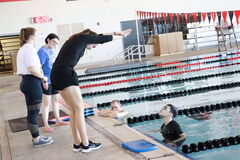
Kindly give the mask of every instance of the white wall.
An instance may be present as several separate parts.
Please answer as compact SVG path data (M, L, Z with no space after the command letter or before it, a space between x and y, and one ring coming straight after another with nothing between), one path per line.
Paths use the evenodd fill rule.
M0 3L0 34L5 34L18 33L22 27L30 26L35 27L42 36L46 35L51 32L57 33L56 25L79 23L84 23L85 28L90 28L95 31L100 33L103 32L111 32L120 30L120 21L131 20L135 19L135 10L158 12L199 12L231 10L238 10L240 5L240 0L203 0L199 1L193 0L141 0L83 0L68 2L64 0L29 0L31 1L14 2ZM114 55L122 50L122 40L112 42L100 46L84 56L80 61L81 64L111 59ZM30 24L30 17L39 16L43 15L47 15L53 18L53 22L42 24ZM97 24L99 22L99 27Z

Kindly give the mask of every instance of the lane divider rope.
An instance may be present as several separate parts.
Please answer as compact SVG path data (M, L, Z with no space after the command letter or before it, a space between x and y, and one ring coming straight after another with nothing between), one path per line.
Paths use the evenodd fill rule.
M149 79L156 78L160 77L173 75L186 73L193 72L195 72L205 70L217 68L223 67L225 66L236 65L240 64L238 61L237 63L233 63L219 66L214 66L203 68L194 69L190 70L180 71L168 73L166 73L158 75L149 76L136 78L124 80L113 81L109 82L98 83L96 84L86 85L80 86L81 89L95 87L111 85L120 83L124 83L129 82L136 81ZM240 59L240 57L236 57L239 59Z

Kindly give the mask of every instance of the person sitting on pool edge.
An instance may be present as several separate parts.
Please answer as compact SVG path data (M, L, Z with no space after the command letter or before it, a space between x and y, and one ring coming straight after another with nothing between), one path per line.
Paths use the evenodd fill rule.
M182 130L180 126L173 118L176 117L178 112L176 107L171 104L167 104L160 110L158 114L163 118L163 123L160 129L156 130L152 130L149 132L156 132L160 131L164 139L163 138L163 142L173 147L177 147L183 144L183 143L186 139L186 135L185 134Z
M103 109L98 112L99 116L103 117L107 117L118 118L126 116L128 113L128 111L123 110L122 106L121 105L120 101L116 100L113 100L111 103L111 108L105 109Z

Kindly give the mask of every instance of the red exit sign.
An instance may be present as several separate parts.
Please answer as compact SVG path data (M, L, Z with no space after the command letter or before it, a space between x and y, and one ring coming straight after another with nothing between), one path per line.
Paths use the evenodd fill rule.
M37 16L32 18L32 23L48 23L52 21L52 20L53 19L48 16Z

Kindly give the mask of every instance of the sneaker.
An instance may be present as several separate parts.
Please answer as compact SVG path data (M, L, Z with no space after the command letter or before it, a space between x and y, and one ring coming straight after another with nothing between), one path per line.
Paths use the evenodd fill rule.
M76 152L80 152L82 149L82 144L73 144L73 151Z
M52 139L48 139L50 140L42 138L40 136L39 141L35 142L37 141L33 141L33 146L35 147L39 147L51 144L55 141Z
M52 139L52 137L40 136L40 139L43 139L48 141Z
M84 152L90 152L94 150L100 149L102 146L102 144L100 143L95 143L91 141L89 141L89 145L88 146L84 146L82 143L82 152L86 153Z

